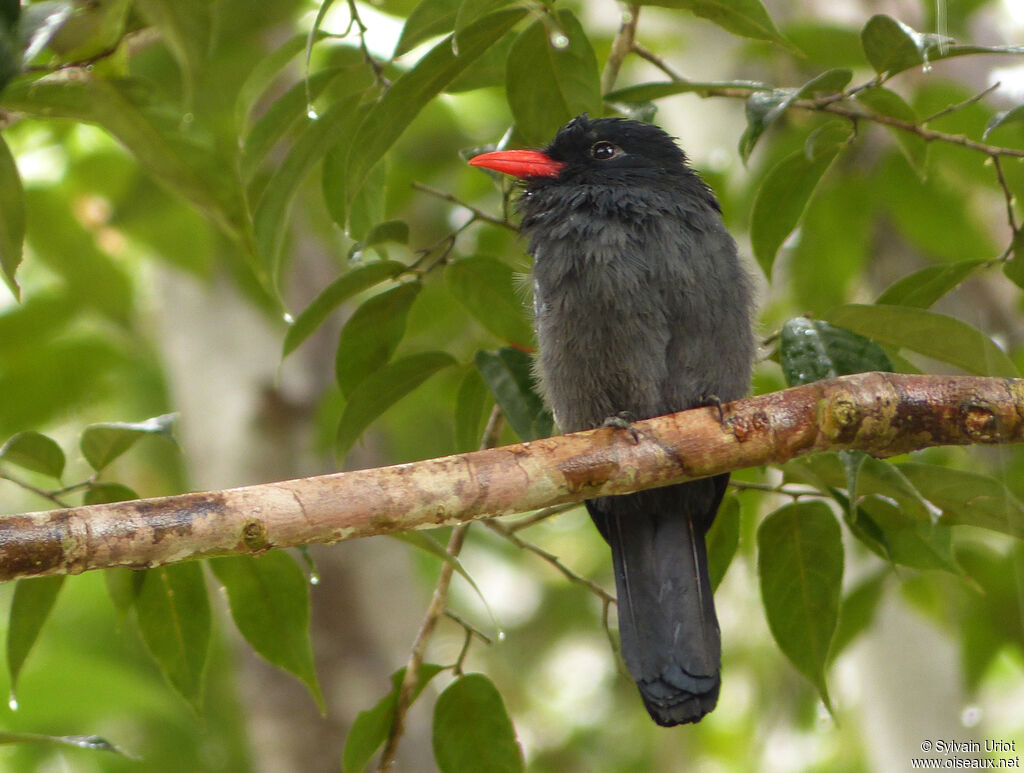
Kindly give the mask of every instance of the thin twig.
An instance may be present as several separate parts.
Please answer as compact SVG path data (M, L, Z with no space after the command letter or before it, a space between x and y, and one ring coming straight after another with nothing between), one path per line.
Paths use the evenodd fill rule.
M391 86L390 80L384 76L382 66L370 52L366 43L366 34L368 29L360 17L355 0L348 0L350 19L349 29L354 23L358 30L360 48L365 62L370 66L374 73L375 81L381 86L386 89Z
M623 19L617 34L612 44L611 50L602 77L602 93L606 94L612 91L622 65L626 57L633 48L640 10L640 6L632 3L623 13Z
M567 567L554 555L544 550L538 546L522 539L512 530L500 521L490 519L483 522L488 528L507 539L515 545L520 548L536 554L554 567L572 582L582 585L603 600L610 603L615 603L615 598L598 584L577 574Z
M684 81L687 80L677 72L661 57L648 49L638 42L634 41L631 47L631 51L652 64L666 74L674 81Z
M811 496L820 495L819 491L811 487L805 489L792 487L785 484L766 484L754 482L730 480L729 485L734 488L741 490L752 490L778 494L791 497L795 499L804 496Z
M61 500L58 495L60 492L53 492L42 489L28 482L1 470L0 473L0 480L5 480L21 488L45 499L55 504L59 507L63 508L70 507L67 503Z
M566 503L541 509L534 513L512 522L506 523L507 528L512 532L516 532L533 526L542 521L559 514L575 508L579 507L579 503Z
M1006 206L1008 222L1014 234L1018 231L1014 209L1014 196L1010 189L1007 181L1004 175L1000 159L996 156L992 156L992 162L995 169L998 181L1003 192Z
M460 626L468 633L478 638L487 645L493 645L492 639L453 611L446 609L444 615Z
M449 193L435 189L424 184L414 181L411 186L415 189L462 207L470 211L473 215L475 219L480 220L515 231L519 229L507 219L498 218L483 211Z
M1002 82L997 82L980 92L956 104L948 106L921 120L921 124L925 125L939 118L964 108L979 101L992 92L999 88Z
M404 729L405 716L412 701L427 647L439 620L447 612L448 596L455 562L443 562L430 604L425 615L410 654L396 704L391 726L384 750L381 754L378 770L385 771L393 765ZM481 442L481 450L496 444L502 421L500 410L497 405L493 408ZM470 524L464 522L453 529L446 549L451 558L456 558L461 551ZM467 637L466 648L470 644ZM462 662L463 653L458 662Z

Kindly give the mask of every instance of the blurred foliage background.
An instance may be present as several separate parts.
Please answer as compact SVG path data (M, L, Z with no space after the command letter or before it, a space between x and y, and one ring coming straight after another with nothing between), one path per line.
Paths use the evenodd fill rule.
M464 157L497 144L540 145L577 112L653 119L674 134L721 200L726 221L758 278L762 352L754 392L868 368L1013 376L1024 362L1020 193L1024 185L1024 16L1014 0L788 2L665 0L652 4L381 0L377 3L219 0L6 0L0 3L0 299L0 509L7 512L230 486L425 458L477 448L495 403L505 416L500 443L552 431L529 383L528 267L506 183L463 164ZM398 770L458 769L459 754L486 748L495 767L544 771L855 771L908 769L927 739L1024 741L1024 507L1024 453L1013 447L928 450L892 464L839 455L739 473L712 535L724 647L723 689L717 710L697 726L664 731L651 723L608 643L602 598L503 535L479 526L469 530L456 578L426 660L487 675L485 680L439 671L409 710ZM6 584L8 708L0 709L1 738L99 736L122 751L89 750L50 740L0 745L0 769L14 771L312 771L360 768L384 739L374 707L407 659L438 576L446 529L431 544L382 538L254 559ZM581 577L612 587L607 550L580 507L515 532ZM796 572L758 559L758 546L788 546L799 523L816 524L819 534L794 565L823 569L819 607L794 613L772 589Z

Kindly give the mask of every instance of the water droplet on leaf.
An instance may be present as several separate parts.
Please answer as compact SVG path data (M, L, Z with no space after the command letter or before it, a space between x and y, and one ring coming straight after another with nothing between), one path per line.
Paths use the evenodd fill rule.
M552 46L557 49L564 50L568 47L570 43L569 38L560 32L556 32L551 35L550 41Z

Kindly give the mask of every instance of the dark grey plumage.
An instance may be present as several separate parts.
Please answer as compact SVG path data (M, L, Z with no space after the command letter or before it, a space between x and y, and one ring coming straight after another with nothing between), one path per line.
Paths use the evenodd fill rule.
M751 287L711 190L686 164L685 155L662 129L640 122L579 117L563 128L544 154L565 165L556 176L528 177L520 205L533 263L535 321L539 346L538 369L542 390L564 432L592 428L623 412L635 420L743 396L748 391L755 346L751 329ZM721 500L728 475L635 494L588 501L590 515L611 548L616 576L623 657L653 718L662 726L697 721L715 706L719 689L720 641L708 575L704 536Z

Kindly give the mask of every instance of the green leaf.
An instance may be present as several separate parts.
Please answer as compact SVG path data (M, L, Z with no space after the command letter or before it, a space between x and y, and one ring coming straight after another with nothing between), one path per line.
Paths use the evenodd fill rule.
M863 499L859 504L860 512L870 518L883 537L885 546L884 557L894 563L923 571L938 570L962 574L954 559L952 549L952 531L949 526L933 524L929 519L921 520L882 497L871 496Z
M247 137L250 130L252 112L260 98L281 74L291 60L306 47L308 35L300 34L292 37L268 55L264 56L252 69L239 90L234 105L235 128L239 137ZM323 37L323 32L314 37L318 39Z
M929 266L906 276L895 282L878 297L876 304L907 306L927 309L937 301L958 286L977 269L985 265L987 261L979 259L959 261L954 263Z
M755 197L752 209L750 235L755 256L767 276L771 277L771 270L777 253L786 238L798 223L817 185L837 154L840 146L836 145L830 152L822 152L817 158L809 159L804 151L798 151L785 158L769 172L762 182Z
M16 582L10 609L7 637L7 662L12 695L16 688L17 682L26 659L36 641L43 626L50 614L65 579L63 575L21 579Z
M136 616L143 639L149 651L171 685L196 711L200 710L203 688L203 675L209 648L211 617L208 597L200 563L192 561L146 570L135 600Z
M739 151L742 159L746 162L751 154L758 140L767 128L779 117L786 112L794 101L821 93L831 94L841 92L852 78L852 72L847 69L832 69L820 74L799 88L779 88L768 91L754 91L745 103L747 126L740 140ZM850 133L848 128L843 135L834 138L834 143L837 147L849 138ZM814 159L817 154L809 154L809 158Z
M478 370L473 367L468 369L460 384L456 398L455 421L455 442L458 453L479 450L486 418L485 411L489 411L492 402L488 388Z
M458 5L454 26L455 40L456 45L460 44L462 32L474 22L486 14L509 4L512 0L462 0Z
M131 758L125 751L100 736L92 735L52 736L33 733L5 731L0 731L0 745L23 744L53 744L91 750L113 752L120 755Z
M1018 229L1013 236L1011 246L1011 251L1013 259L1003 264L1003 270L1005 275L1019 287L1024 288L1024 230Z
M840 608L838 624L830 648L830 662L835 660L842 651L864 631L869 628L874 619L876 611L884 590L888 572L881 571L858 583L843 597Z
M434 710L433 727L433 747L435 760L441 773L460 773L471 770L487 771L495 773L514 773L524 770L522 751L517 741L515 731L500 694L492 682L484 674L472 673L459 677L439 696Z
M363 64L357 66L332 68L312 74L307 80L294 84L281 96L273 102L245 135L239 165L242 180L251 181L261 165L283 136L300 125L309 125L309 100L315 99L330 86L344 79L350 88L356 89L357 85L367 89L372 83L372 74ZM316 161L315 152L305 160L307 167Z
M139 499L137 492L123 484L112 482L90 482L83 497L83 505L101 504Z
M291 353L321 325L330 313L352 296L381 282L396 276L406 268L402 263L391 261L380 261L353 268L328 285L295 319L287 331L283 346L282 359Z
M409 237L409 227L407 223L401 220L390 220L374 225L359 244L360 250L368 247L389 242L399 244L407 244Z
M991 117L987 123L983 135L983 139L987 140L990 134L1001 126L1024 121L1024 104L1020 104L1009 110L998 112Z
M850 329L884 344L906 348L978 375L995 375L1015 377L1019 374L1012 360L982 332L958 319L926 310L902 306L857 304L849 304L832 309L825 317L833 324Z
M448 564L460 575L465 579L477 595L497 627L496 619L485 596L471 576L465 569L457 557L448 552L447 548L426 532L415 531L398 532L388 536L417 548L439 559Z
M518 35L510 51L506 73L506 95L518 131L529 144L545 145L566 122L582 113L600 116L602 107L600 81L597 59L584 30L573 13L566 9L560 9L551 20L546 16L538 19Z
M281 550L273 550L259 557L243 555L209 559L209 565L226 590L232 617L240 632L254 649L271 663L293 674L307 686L321 711L325 712L325 704L315 670L309 628L310 606L309 584L300 566L289 554Z
M12 436L0 448L0 461L5 462L58 479L63 475L65 456L61 448L52 438L34 431L25 431Z
M370 171L391 147L421 109L526 14L525 9L515 8L492 13L473 23L460 37L458 55L453 52L451 38L442 40L412 68L395 81L380 100L369 110L351 138L345 178L347 193L345 200L351 202L362 185Z
M551 430L551 418L534 386L532 371L532 358L522 351L505 347L496 352L478 351L475 356L475 364L511 427L523 441L546 436Z
M1019 538L1024 538L1024 505L999 481L988 476L936 465L908 462L898 465L899 469L923 496L942 511L939 522L946 525L963 524L1003 533Z
M822 321L798 317L788 321L783 325L780 335L780 362L788 387L855 373L879 370L893 371L892 364L882 348L868 338Z
M453 30L460 0L422 0L409 12L394 51L393 58L398 58L429 38L448 33Z
M862 46L869 61L877 73L888 78L907 69L917 66L927 69L931 63L943 59L967 55L989 54L1000 55L1024 55L1024 46L993 46L959 45L946 36L929 33L921 33L890 17L883 15L877 15L870 18L861 33Z
M471 257L449 263L445 271L445 278L448 289L473 317L492 333L507 342L522 347L528 346L533 338L532 328L524 313L524 304L515 291L516 275L513 269L501 261L484 257Z
M166 414L135 423L114 422L93 424L86 427L81 436L80 447L87 462L97 471L101 470L130 448L137 441L144 436L157 435L173 440L172 430L177 414Z
M877 114L916 124L918 119L914 110L896 93L888 89L877 87L862 92L857 95L857 100ZM928 152L928 142L917 134L894 127L887 127L897 142L902 152L921 179L925 178Z
M821 501L807 501L786 506L769 515L758 528L758 568L763 602L770 629L780 648L798 670L815 685L827 707L831 708L825 677L825 667L828 661L830 644L837 625L843 568L843 549L840 528L828 506Z
M124 615L131 610L133 606L145 579L145 571L124 568L103 569L103 574L108 596L123 620Z
M877 459L864 455L860 465L855 491L850 494L858 498L870 495L883 497L897 504L902 512L919 522L929 522L933 515L922 495L895 465L885 460Z
M2 136L0 136L0 275L15 297L19 297L19 289L14 275L22 259L22 251L26 228L26 219L24 193L19 173L12 154Z
M725 497L706 536L706 543L710 577L713 590L717 588L724 577L738 549L740 528L740 503L738 497L731 495Z
M253 228L265 275L276 279L281 271L281 255L288 231L286 224L296 192L313 167L345 134L355 110L363 97L360 92L339 99L322 115L315 120L308 120L286 156L268 180L253 213Z
M232 177L225 162L212 149L198 144L185 135L160 126L137 103L135 99L150 95L151 89L134 80L84 79L46 79L29 82L19 81L10 84L0 96L0 109L23 112L35 116L51 118L69 118L102 127L124 145L140 165L173 191L183 196L229 233L237 233L242 217L238 207L237 191L230 184Z
M137 7L145 18L160 34L163 41L173 55L181 71L187 103L191 101L196 79L200 76L210 48L211 27L214 22L210 4L205 0L137 0Z
M640 4L688 10L734 34L745 37L773 42L793 50L792 45L777 29L760 0L644 0Z
M336 440L336 453L339 458L343 458L368 425L392 405L417 387L436 372L455 363L451 356L443 352L425 352L399 358L366 377L350 395L339 424Z
M342 773L359 773L364 770L375 752L386 740L391 727L398 695L407 669L403 668L391 675L392 690L379 701L373 708L360 712L353 723L347 737L342 757ZM419 669L417 682L411 699L415 701L424 688L444 667L435 664L423 663Z
M369 375L386 364L394 353L404 334L409 311L423 286L418 282L407 282L371 297L356 309L345 325L341 333L337 349L335 362L337 383L346 397Z
M669 81L638 84L615 90L605 95L604 99L611 103L623 102L628 103L637 103L654 101L666 97L682 93L695 93L702 94L719 89L733 89L755 91L771 91L772 87L764 83L749 81L721 81L705 82L683 81Z

